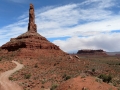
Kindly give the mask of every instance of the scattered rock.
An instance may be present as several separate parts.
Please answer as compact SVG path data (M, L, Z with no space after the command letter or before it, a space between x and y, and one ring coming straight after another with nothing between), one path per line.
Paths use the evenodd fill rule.
M74 58L71 56L69 56L69 59L72 60Z
M76 55L74 56L78 59L81 59Z
M83 87L82 90L90 90L85 87Z

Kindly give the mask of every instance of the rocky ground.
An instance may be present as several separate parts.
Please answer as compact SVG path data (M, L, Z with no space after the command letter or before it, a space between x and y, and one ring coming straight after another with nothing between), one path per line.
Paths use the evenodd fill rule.
M117 88L109 84L102 82L99 78L91 77L87 76L89 77L84 76L86 77L79 77L81 76L74 78L62 83L57 89L58 90L119 90Z
M77 57L76 55L72 55L64 53L59 52L59 50L56 54L56 51L52 50L45 50L41 51L37 50L33 52L35 52L35 54L31 53L33 51L22 49L24 50L19 50L15 52L6 52L8 53L1 56L2 58L0 62L1 68L4 69L0 72L3 72L12 68L15 67L15 64L11 63L10 61L14 60L24 65L24 68L21 70L13 74L10 78L13 81L17 83L22 87L27 90L30 90L49 89L56 86L57 87L62 87L59 89L61 90L65 90L65 89L61 89L63 87L67 88L70 82L72 83L73 82L74 88L72 88L69 90L77 90L75 87L83 90L85 90L80 88L90 88L87 90L97 90L95 89L90 89L92 88L89 84L88 86L84 86L85 82L88 83L88 84L94 82L94 84L99 84L96 88L100 86L101 88L105 88L100 90L115 90L113 86L111 86L113 89L110 89L110 84L109 86L107 83L108 86L107 89L106 89L106 85L105 83L99 83L94 80L97 77L101 74L103 73L107 75L108 74L113 73L114 76L115 74L115 70L107 64L103 63L99 63L95 61L92 60L94 59L87 59L91 57L88 57L84 56L84 58L81 56ZM83 86L75 86L78 84L74 84L77 82L81 80L82 80L86 79L86 81L84 82L83 82ZM85 73L85 78L80 78L81 74ZM66 85L63 83L66 83L67 87L63 86ZM120 61L119 59L115 61ZM68 81L66 80L70 79L70 81ZM104 55L103 57L106 59ZM87 77L88 77L88 81L87 81ZM95 78L91 78L94 77L96 77ZM75 83L74 83L73 81L75 81ZM118 84L114 85L117 86L117 85ZM115 59L118 57L114 58ZM73 79L76 78L78 79ZM77 81L74 80L79 80ZM101 55L100 57L102 57ZM82 85L82 81L81 84ZM118 81L119 83L119 80ZM69 89L66 89L67 90Z

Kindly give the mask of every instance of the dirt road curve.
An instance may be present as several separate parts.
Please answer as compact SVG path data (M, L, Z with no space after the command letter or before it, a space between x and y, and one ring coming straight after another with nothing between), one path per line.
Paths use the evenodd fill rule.
M11 61L17 65L16 68L15 68L12 70L10 70L0 74L0 90L23 90L19 85L9 80L9 76L15 72L21 69L22 69L23 65L18 63L19 62L13 61Z

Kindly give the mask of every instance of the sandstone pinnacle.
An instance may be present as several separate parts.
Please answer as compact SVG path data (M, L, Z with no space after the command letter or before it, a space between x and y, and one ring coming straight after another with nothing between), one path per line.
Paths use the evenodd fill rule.
M34 8L33 4L30 4L29 13L29 17L28 30L30 32L37 32L37 27L35 23L35 19Z
M0 47L0 49L4 49L8 51L14 51L22 49L22 50L25 49L26 51L29 50L35 50L33 51L37 50L41 50L39 51L44 50L42 51L46 50L51 51L55 50L57 53L57 51L61 53L63 53L62 49L61 51L59 47L59 46L56 45L47 40L47 39L38 33L37 32L37 27L35 23L35 19L34 8L33 4L30 4L29 13L29 20L28 27L28 31L22 34L15 38L11 38L10 41Z

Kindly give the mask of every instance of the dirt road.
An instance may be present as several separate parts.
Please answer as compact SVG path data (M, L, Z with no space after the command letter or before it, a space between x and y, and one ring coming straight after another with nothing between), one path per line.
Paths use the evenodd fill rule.
M22 69L23 65L18 63L19 62L13 61L11 61L17 65L16 68L15 68L12 70L10 70L0 74L0 90L23 90L19 85L9 80L10 75L19 70Z

